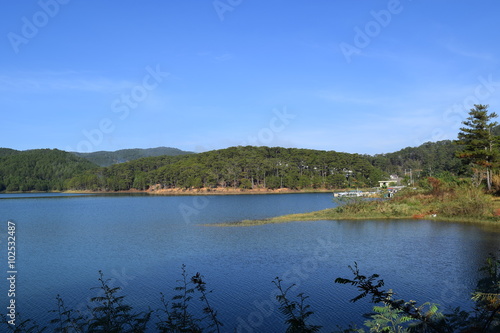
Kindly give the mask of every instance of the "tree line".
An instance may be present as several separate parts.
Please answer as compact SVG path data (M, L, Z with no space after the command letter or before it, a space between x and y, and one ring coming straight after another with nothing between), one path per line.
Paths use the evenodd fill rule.
M132 188L143 190L153 185L157 185L161 188L238 188L242 189L263 188L273 189L280 188L302 189L309 188L335 188L375 186L380 179L386 176L380 169L375 167L362 155L304 149L273 147L247 147L234 147L191 155L145 158L104 168L94 169L69 179L66 184L68 188L99 190L127 190Z
M194 154L191 152L183 151L177 148L163 147L156 147L158 148L140 149L125 149L114 151L100 151L88 153L72 152L76 155L84 158L99 166L103 167L130 161L145 157L161 156L165 155L172 156L190 154Z
M389 174L395 174L403 176L411 173L414 178L421 179L438 176L444 173L450 173L457 176L462 176L466 175L470 172L470 168L456 155L461 151L462 147L451 140L443 140L436 142L427 142L417 147L407 147L396 152L383 154L377 154L373 156L366 156L374 166Z
M95 169L96 165L87 160L69 153L55 149L39 149L23 151L1 148L0 151L0 191L60 191L66 189L65 181L77 174L81 174L88 170Z
M112 191L136 189L145 190L153 186L161 188L238 188L242 189L263 188L272 189L283 188L298 189L321 188L332 189L376 186L378 182L393 174L415 180L424 179L429 176L442 177L449 175L461 177L474 177L477 184L486 179L486 185L490 188L500 161L499 139L500 126L490 120L497 115L488 113L487 106L476 105L460 132L457 141L448 140L425 143L417 147L408 147L396 152L371 156L318 150L274 147L234 147L195 154L133 158L145 154L156 154L158 149L150 151L124 150L117 155L109 152L99 152L95 154L80 154L80 156L55 149L41 149L20 151L0 147L0 191L50 191L73 190ZM92 161L103 164L123 157L134 159L127 162L101 167Z

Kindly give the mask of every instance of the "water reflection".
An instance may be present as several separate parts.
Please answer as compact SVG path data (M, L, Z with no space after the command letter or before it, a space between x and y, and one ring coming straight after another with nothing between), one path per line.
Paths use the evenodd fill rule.
M114 278L135 308L159 307L159 292L170 293L180 275L180 266L185 263L191 273L200 272L206 277L209 288L214 290L214 304L227 327L237 327L240 319L247 322L250 315L258 310L258 305L271 299L274 291L271 281L278 275L289 283L295 283L309 296L317 321L327 330L334 330L337 324L345 325L354 319L363 320L357 315L370 310L370 305L362 302L353 304L347 301L356 295L356 290L332 283L337 276L350 277L348 266L357 261L364 274L378 273L401 297L415 299L420 302L431 301L447 306L467 305L478 276L477 270L488 254L499 249L498 229L479 225L409 220L339 221L298 222L250 227L205 227L198 225L318 210L333 206L330 194L295 194L291 195L272 195L206 196L206 201L189 197L164 197L137 195L65 197L60 199L32 198L24 200L0 200L0 207L5 218L15 219L18 225L20 284L23 288L19 298L19 306L25 314L38 319L46 319L50 303L59 292L71 306L85 304L92 293L89 288L96 286L98 269ZM262 316L266 326L281 331L282 324L276 308L274 315ZM194 208L187 224L182 208Z

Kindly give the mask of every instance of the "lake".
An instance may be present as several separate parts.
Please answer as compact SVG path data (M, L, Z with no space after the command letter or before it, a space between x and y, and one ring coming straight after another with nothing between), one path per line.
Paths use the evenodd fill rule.
M226 332L284 332L283 319L274 302L275 288L271 281L279 275L286 285L297 284L292 296L304 291L314 313L310 322L322 326L325 333L352 322L363 323L362 314L370 311L371 305L364 301L351 304L349 300L358 294L352 286L334 284L335 277L352 277L348 266L356 262L365 275L376 273L402 298L439 303L443 309L457 306L468 307L470 295L479 276L478 270L488 253L497 253L500 248L499 230L474 225L411 220L385 221L332 221L298 222L247 227L213 227L201 225L250 219L258 219L292 213L306 212L334 207L331 194L325 193L294 194L193 196L113 195L15 194L0 196L2 245L1 266L7 272L6 245L7 220L16 221L17 270L16 305L24 319L31 318L43 324L56 315L47 312L56 308L56 295L60 294L67 306L84 311L90 303L89 298L97 295L98 271L102 271L113 287L121 287L125 300L137 310L161 308L160 291L170 298L181 274L181 267L184 263L189 274L201 273L205 278L211 303L218 313ZM7 286L2 282L0 292L3 310L7 305Z

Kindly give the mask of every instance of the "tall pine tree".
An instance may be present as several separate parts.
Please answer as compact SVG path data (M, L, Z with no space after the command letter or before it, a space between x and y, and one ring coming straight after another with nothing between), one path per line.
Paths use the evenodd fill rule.
M498 147L499 138L492 133L492 129L499 123L491 121L498 116L495 112L489 114L488 105L475 104L469 113L469 117L461 123L466 126L461 128L458 134L458 138L455 142L463 146L463 150L457 153L458 157L464 159L467 163L471 163L477 175L480 175L479 180L486 179L488 190L491 190L492 176L492 170L499 158Z

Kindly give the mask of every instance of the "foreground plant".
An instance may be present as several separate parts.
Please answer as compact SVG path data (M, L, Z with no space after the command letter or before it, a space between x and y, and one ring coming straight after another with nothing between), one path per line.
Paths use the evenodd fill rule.
M473 311L468 312L458 308L454 309L452 313L444 314L440 312L436 304L428 303L417 305L415 301L405 301L401 299L394 299L394 294L391 290L387 291L383 290L384 282L376 273L366 277L361 274L356 263L350 268L354 276L352 279L338 278L334 282L342 284L350 284L356 287L361 293L350 301L355 302L366 297L370 297L370 302L383 305L374 307L375 314L371 314L371 320L365 321L365 326L372 332L435 332L439 333L460 332L500 332L500 262L495 256L491 255L486 259L486 265L479 270L487 273L485 277L478 281L476 289L471 298L476 303ZM364 332L364 329L352 328L343 331L356 332Z
M152 310L145 313L132 313L132 307L124 302L125 296L118 296L117 293L122 289L119 287L110 288L109 279L105 280L101 271L99 271L99 278L100 286L92 289L97 289L104 295L91 298L91 302L97 303L91 310L92 315L88 327L88 332L145 332L148 323L151 315Z
M200 325L201 320L197 318L190 312L189 307L191 301L195 290L189 277L186 271L185 265L182 265L182 279L178 280L179 285L173 289L177 292L172 298L172 303L165 302L165 297L163 293L161 295L161 300L165 309L159 310L159 313L167 315L164 321L160 314L159 316L160 321L156 324L157 328L160 332L202 332Z
M356 263L351 268L353 278L336 278L335 283L354 285L360 293L350 301L355 302L366 297L375 305L364 324L365 328L350 327L341 331L364 333L366 328L369 332L393 332L397 333L418 332L443 333L462 332L479 332L483 333L500 332L500 260L491 254L486 260L486 265L480 269L486 275L478 281L476 289L472 296L475 306L471 312L456 308L450 313L442 313L437 304L425 303L418 305L414 300L407 301L393 298L396 294L391 290L384 290L384 281L376 274L366 276L361 274ZM84 316L80 311L67 308L59 294L57 298L57 309L49 312L57 314L48 326L41 326L31 320L24 320L16 313L17 326L9 325L6 316L2 315L3 320L0 325L1 332L31 333L50 332L78 333L83 332L130 332L139 333L152 330L148 326L153 311L134 313L131 306L125 303L125 296L119 296L120 287L112 287L109 279L104 279L103 274L99 271L100 286L91 289L98 290L98 296L92 297L88 309L88 316ZM208 291L203 277L199 272L190 277L183 264L182 273L171 302L167 302L162 294L163 309L157 310L158 320L155 325L158 332L195 332L221 332L223 326L208 297L212 291ZM308 297L300 292L295 299L289 295L294 285L286 287L278 276L273 282L279 292L276 298L279 304L279 310L285 316L286 333L305 333L320 332L321 326L309 324L310 317L314 314L307 302ZM203 314L198 316L191 311L191 303L197 294L203 308Z
M280 292L276 297L280 305L279 309L286 318L285 323L288 326L286 332L289 333L307 333L318 332L322 326L307 324L307 319L314 313L308 309L310 309L310 305L306 305L305 302L308 297L301 293L298 294L299 301L294 301L289 298L288 293L295 285L294 283L285 289L282 285L282 280L277 276L273 281L273 282Z

